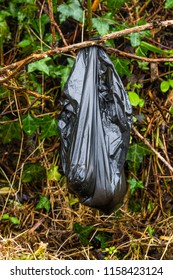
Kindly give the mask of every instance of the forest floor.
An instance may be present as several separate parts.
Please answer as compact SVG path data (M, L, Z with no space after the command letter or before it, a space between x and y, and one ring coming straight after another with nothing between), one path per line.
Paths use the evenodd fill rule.
M59 167L59 155L60 141L58 136L51 134L45 141L44 137L47 132L47 127L41 124L41 139L32 137L27 129L19 139L17 132L12 125L22 121L24 126L28 120L25 114L34 112L35 119L45 118L45 123L54 125L54 120L47 117L55 117L60 107L59 96L60 80L45 75L44 86L43 77L40 73L36 84L35 76L30 71L25 78L32 80L32 86L42 84L47 94L54 98L53 103L45 98L43 105L32 87L26 94L32 94L32 99L27 103L20 90L13 90L25 79L16 77L16 82L9 86L5 80L0 95L1 116L0 125L6 125L10 139L3 140L8 134L0 126L0 209L1 213L0 228L0 260L55 260L59 259L68 260L169 260L173 260L173 169L170 169L173 165L173 62L150 62L143 61L139 64L135 58L124 57L125 65L129 67L130 76L122 76L122 81L129 92L137 92L136 96L141 98L145 104L133 106L134 128L131 132L131 140L129 153L125 167L128 189L122 205L109 215L105 215L97 210L82 205L75 196L69 193ZM129 22L129 26L133 26L145 18L145 22L155 22L155 29L151 31L152 37L143 37L143 47L148 47L146 57L153 59L165 58L164 51L173 50L173 26L161 28L158 22L173 19L172 9L164 9L164 1L131 1L123 6L116 15L116 20ZM129 37L124 39L120 38L114 40L117 49L133 55L140 55L133 40L131 46ZM20 53L6 42L5 49L4 61L12 63L25 57L25 53ZM75 41L80 25L72 19L70 27L75 27L72 33L72 42L69 37L65 26L60 26L67 41L71 43L79 42L79 38ZM46 175L40 180L31 181L36 172L41 174L43 165ZM40 10L37 14L46 11L45 1L36 1ZM93 10L93 15L104 15L105 3L101 3L99 12ZM154 149L154 153L148 146L144 149L145 138ZM5 95L5 86L10 91L14 91L14 95ZM165 159L167 165L159 158L158 153ZM21 46L28 42L23 40ZM1 4L2 10L7 8ZM34 24L31 29L30 31L34 30ZM19 35L24 36L24 31ZM62 58L58 62L62 63ZM137 86L132 88L132 84Z

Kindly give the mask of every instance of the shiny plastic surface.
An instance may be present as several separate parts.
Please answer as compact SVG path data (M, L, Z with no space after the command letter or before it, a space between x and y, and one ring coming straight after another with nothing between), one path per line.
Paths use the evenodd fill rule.
M61 138L61 158L63 170L67 178L68 189L79 197L81 203L94 208L101 210L106 213L113 211L114 207L122 200L126 192L126 186L123 168L128 147L130 134L132 109L127 94L119 77L111 61L103 48L94 46L80 50L77 56L75 64L63 91L62 98L62 111L58 122Z

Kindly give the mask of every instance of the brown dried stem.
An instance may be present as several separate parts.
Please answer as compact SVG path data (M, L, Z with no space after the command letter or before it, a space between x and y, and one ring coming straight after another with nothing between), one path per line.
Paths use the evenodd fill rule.
M166 165L171 172L173 172L173 167L169 164L167 160L164 159L166 158L163 158L159 152L155 150L151 144L150 144L146 138L141 135L137 129L133 126L132 127L132 128L135 134L148 146L151 151L153 151L156 156Z
M114 32L103 36L97 40L84 41L84 42L77 43L67 46L67 45L61 48L57 48L49 50L40 54L33 54L22 60L14 63L10 65L6 66L1 69L0 70L0 74L5 74L5 77L1 76L0 79L0 83L6 82L9 79L16 75L23 66L35 61L51 56L53 56L57 54L60 54L78 50L79 49L91 46L104 44L103 43L107 40L111 39L125 36L132 33L139 32L144 30L151 29L155 28L155 24L151 23L147 23L147 24L141 26L137 26L123 30ZM169 20L165 21L159 22L160 29L162 27L166 27L172 25L173 25L173 20ZM160 58L156 59L148 60L148 62L158 62L173 61L173 58ZM142 57L135 56L135 58L133 54L133 58L144 60L146 60L146 58ZM7 70L12 70L15 69L14 72L8 73L7 74ZM121 55L125 55L125 53L121 52ZM126 54L126 56L131 56L131 54ZM115 51L118 52L118 50Z

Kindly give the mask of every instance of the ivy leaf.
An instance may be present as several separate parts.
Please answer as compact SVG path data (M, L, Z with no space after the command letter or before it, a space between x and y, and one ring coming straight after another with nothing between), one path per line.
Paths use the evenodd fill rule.
M28 65L28 72L30 73L35 71L36 70L40 71L48 75L49 75L49 68L47 64L46 63L52 59L49 57L42 59L38 61L31 63Z
M96 29L101 36L107 34L109 30L110 23L105 19L99 18L94 18L92 19L93 25L93 27L96 28Z
M128 66L130 62L128 60L116 58L115 61L113 58L113 61L115 68L116 69L118 73L121 77L125 75L125 76L129 76L130 74L129 66Z
M20 140L21 136L21 131L20 127L19 122L9 122L8 124L8 120L10 121L10 119L5 118L5 119L7 122L7 123L0 125L0 136L2 139L3 144L6 144L10 142L14 139L16 139Z
M45 174L45 169L40 164L36 163L37 164L31 163L29 163L25 165L23 171L22 178L22 182L27 183L29 183L33 181L41 181Z
M173 0L166 0L165 4L164 8L165 6L165 9L169 8L173 8Z
M39 125L39 124L36 118L34 118L29 114L25 117L24 117L22 121L23 125L23 129L25 133L29 136L30 136L35 132Z
M48 197L43 195L40 195L39 197L39 201L35 207L36 210L44 209L48 211L50 210L51 205L50 201Z
M106 248L108 246L108 242L110 242L112 238L110 235L104 232L98 232L95 237L96 239L100 241L101 245L101 248Z
M135 191L139 188L144 188L143 183L142 181L138 181L134 178L130 179L129 178L128 182L130 185L130 191L132 195L133 195Z
M74 232L78 233L79 239L80 240L82 244L87 245L89 244L89 236L93 229L93 226L83 226L78 223L75 223L73 227Z
M147 146L142 143L136 143L130 146L129 147L126 159L127 159L129 167L132 171L136 174L140 167L140 165L142 162L144 156L152 154L151 150L148 149Z
M59 180L61 179L61 175L58 171L58 166L53 165L48 171L48 180L60 181Z
M140 33L133 33L131 34L130 35L130 42L132 47L136 47L140 45L141 41L141 37Z
M78 0L70 0L66 2L68 3L64 3L58 6L57 10L60 14L60 21L61 23L67 19L69 17L71 17L76 20L80 22L82 22L83 18L83 9L82 9Z
M54 136L58 134L57 123L55 119L49 116L45 116L39 121L40 123L41 131L41 135L40 137L41 139L48 138L52 136Z

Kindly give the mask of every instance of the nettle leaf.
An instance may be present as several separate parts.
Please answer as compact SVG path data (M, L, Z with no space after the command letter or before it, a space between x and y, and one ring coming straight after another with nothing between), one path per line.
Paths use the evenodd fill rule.
M51 58L49 57L47 58L45 58L35 62L29 64L28 67L28 72L30 73L36 70L40 71L48 75L49 75L49 68L47 64L47 62L51 60Z
M152 151L147 148L147 146L142 143L136 143L134 144L129 146L129 147L126 159L127 159L129 167L132 171L136 174L140 167L141 162L142 164L143 158L143 157L147 155L151 155L152 153Z
M41 181L45 174L45 169L40 164L36 163L37 164L31 163L29 163L25 165L23 171L22 178L22 182L27 183L34 181Z
M23 125L23 129L25 133L29 136L30 136L35 132L39 125L39 123L37 119L32 117L29 113L28 115L24 117L22 121Z
M165 6L165 9L169 8L173 8L173 0L166 0L165 4L164 8Z
M35 207L36 210L44 209L48 211L50 210L51 205L50 201L48 197L43 195L40 195L39 197L39 201Z
M41 134L40 138L42 139L57 135L58 133L57 125L57 121L53 118L50 116L44 116L40 121L39 119L41 130Z
M70 0L66 2L68 3L64 3L58 6L57 10L60 14L60 21L61 23L67 19L69 17L71 17L80 22L82 22L83 18L83 9L82 9L78 0Z
M144 105L144 99L140 98L138 94L135 92L129 91L128 94L130 102L132 106L138 106L139 105L141 107L145 106Z
M113 59L113 61L115 68L116 69L118 73L121 77L125 75L128 76L130 75L130 71L129 66L130 62L128 60L116 58L117 59Z
M96 29L101 36L108 33L110 25L110 24L106 19L102 18L94 18L92 19L93 25L93 27L96 28Z

